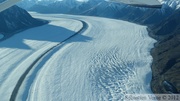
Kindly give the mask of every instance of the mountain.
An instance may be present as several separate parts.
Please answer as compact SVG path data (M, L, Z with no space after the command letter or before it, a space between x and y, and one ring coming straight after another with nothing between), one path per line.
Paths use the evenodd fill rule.
M22 9L26 9L26 10L35 5L39 4L43 5L47 5L51 3L56 2L56 0L22 0L21 2L17 3L18 6L24 8Z
M70 14L68 13L74 6L69 6L72 4L73 5L73 3L70 3L66 4L67 2L60 1L58 2L51 3L47 5L41 4L36 4L29 8L28 10L31 11L35 11L41 13L57 13ZM78 3L74 4L77 5L77 4Z
M5 37L6 38L7 38L15 33L15 32L24 30L25 29L41 25L48 22L44 21L43 21L36 19L32 18L30 14L25 10L21 8L17 7L19 6L14 6L2 12L0 12L0 33L4 35Z
M158 0L163 4L169 5L171 8L175 9L179 9L180 7L180 1L178 0Z
M172 2L172 1L167 4L175 11L171 14L171 15L162 20L161 22L148 27L149 33L149 35L156 39L158 41L155 45L151 52L151 53L153 57L152 71L153 73L151 84L152 91L155 93L166 93L173 94L171 93L178 94L180 93L180 83L179 79L180 75L180 52L180 19L179 21L180 15L180 8L179 10L180 5L179 1L176 1Z
M70 7L71 9L74 5L75 6L79 3L81 3L75 0L23 0L17 4L19 6L27 10L34 10L35 11L39 9L36 9L38 5L40 9L41 7L42 10L40 10L41 12L43 9L44 5L46 7L47 6L51 7L52 6L54 9L58 7L57 6L58 4L60 8L61 5L65 5ZM54 7L52 5L56 5Z
M178 8L173 14L165 19L160 23L148 28L150 35L151 36L158 40L158 41L155 45L155 46L151 52L151 53L153 57L153 62L152 66L153 76L151 83L151 86L154 93L178 93L179 95L180 91L180 83L179 79L180 75L180 20L179 22L180 15L180 11Z
M71 14L80 15L97 16L111 18L124 20L140 24L150 26L156 23L160 23L161 21L171 15L177 8L178 10L180 6L177 6L180 4L179 1L171 0L161 0L161 2L163 5L161 9L147 8L146 8L131 6L124 4L123 4L108 2L104 0L91 0L84 2L80 2L75 0L71 0L55 1L50 2L47 0L42 0L38 2L37 2L27 10L34 11L41 13L54 13Z
M43 1L41 2L45 2L47 3L42 3L40 2L35 4L27 9L27 10L32 11L38 12L41 13L56 13L71 14L79 14L85 10L89 9L95 5L96 5L94 1L93 4L93 5L89 3L88 4L85 2L81 2L73 0L62 0L64 1L59 1L49 2Z
M123 4L111 3L105 1L101 2L95 6L94 6L90 9L85 12L82 13L82 15L87 15L98 16L112 18L124 20L140 24L150 26L156 24L154 23L159 23L164 19L171 15L179 6L177 6L178 3L179 5L179 2L176 2L176 5L173 3L173 0L169 1L161 1L161 2L163 5L161 9L147 8L131 6Z

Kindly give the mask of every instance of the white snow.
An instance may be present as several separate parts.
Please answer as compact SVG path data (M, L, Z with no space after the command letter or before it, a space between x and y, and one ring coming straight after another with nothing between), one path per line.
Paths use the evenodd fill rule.
M42 27L33 28L17 34L10 38L4 41L0 42L0 91L0 95L1 101L8 101L13 90L17 82L20 77L32 62L44 52L53 46L72 35L76 32L80 30L82 28L82 24L80 21L68 19L58 18L43 18L49 20L51 19L51 21L48 25L40 26Z
M12 91L21 75L33 61L45 51L63 39L67 38L70 35L82 28L82 22L72 19L84 20L88 25L88 27L84 32L79 34L63 43L51 51L40 60L33 68L27 76L20 89L17 96L17 101L94 101L122 101L124 94L139 94L143 93L151 94L150 86L151 74L151 70L150 66L152 61L152 58L150 54L150 50L153 46L155 40L149 37L145 26L135 24L123 21L104 18L82 16L60 15L44 15L32 13L33 16L45 19L54 20L48 25L34 28L18 34L7 40L0 43L0 65L0 97L3 101L7 101L10 97Z
M1 39L5 36L3 34L0 34L0 39Z
M179 9L180 7L180 0L161 0L159 1L163 4L165 4L174 9Z
M5 0L4 2L0 3L0 12L4 11L5 10L14 5L16 5L14 4L18 2L22 0Z

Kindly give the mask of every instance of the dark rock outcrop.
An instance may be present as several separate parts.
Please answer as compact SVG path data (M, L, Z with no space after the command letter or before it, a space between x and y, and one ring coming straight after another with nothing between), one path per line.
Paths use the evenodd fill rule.
M23 9L18 7L19 6L14 6L4 11L0 12L0 33L4 35L5 36L4 39L5 39L11 36L17 32L33 27L42 25L48 22L46 21L44 21L32 18L32 17L27 11Z
M151 53L153 57L153 61L152 68L153 75L151 83L151 87L153 92L156 93L170 93L168 94L175 93L180 93L180 19L179 21L180 15L180 10L177 10L174 14L169 17L165 19L160 23L156 25L149 27L149 31L151 36L158 40L158 42L154 45L156 46L152 49Z

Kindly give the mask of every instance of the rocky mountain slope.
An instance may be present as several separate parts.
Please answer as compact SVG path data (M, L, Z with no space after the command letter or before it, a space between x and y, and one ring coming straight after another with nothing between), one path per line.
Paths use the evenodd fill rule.
M158 41L155 45L154 49L151 52L151 53L153 57L153 62L152 66L153 76L151 84L152 89L154 93L180 93L180 78L179 80L180 74L180 20L179 22L180 14L180 10L177 10L176 12L169 17L164 20L160 23L156 25L153 26L155 27L149 27L149 31L151 36L157 39Z
M25 10L21 8L18 7L18 6L14 6L2 12L0 12L0 33L4 35L4 39L5 39L16 33L17 31L21 31L25 29L41 25L45 23L47 23L47 21L43 21L36 19L32 18L30 14Z

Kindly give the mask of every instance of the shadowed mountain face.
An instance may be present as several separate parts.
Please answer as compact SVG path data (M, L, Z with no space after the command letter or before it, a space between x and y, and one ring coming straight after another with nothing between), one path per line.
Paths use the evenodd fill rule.
M151 36L158 40L158 41L155 45L154 49L151 52L151 53L153 57L153 62L152 66L153 76L151 84L152 89L154 93L180 93L180 78L179 80L180 74L180 20L179 22L180 14L180 10L177 10L170 16L165 19L160 23L155 25L148 28Z
M5 37L11 36L14 33L18 31L19 31L29 28L41 25L45 23L45 21L42 21L32 18L28 12L23 9L22 9L17 6L14 6L2 12L0 12L0 32L2 35L3 33Z
M160 38L161 36L168 35L166 36L171 35L177 32L178 28L180 28L180 19L179 21L180 13L180 9L177 9L177 10L172 13L172 14L164 19L159 23L152 25L154 26L149 26L149 30L150 28L153 32L154 33L157 35L159 35L158 37Z

